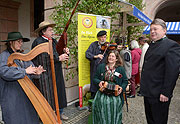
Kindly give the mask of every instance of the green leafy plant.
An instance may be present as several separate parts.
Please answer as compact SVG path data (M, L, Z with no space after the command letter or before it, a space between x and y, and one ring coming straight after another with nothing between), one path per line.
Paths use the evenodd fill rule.
M118 1L119 0L81 0L76 10L76 12L78 12L90 14L101 15L106 16L110 16L112 20L117 19L118 15L117 17L116 15L120 10L117 4L114 3ZM54 21L56 24L55 30L56 34L60 34L61 35L63 31L65 26L68 21L75 4L76 4L77 0L62 0L62 5L58 3L57 4L55 0L56 7L55 5L54 9L55 9L51 16L51 17ZM70 50L70 56L69 65L76 65L76 69L74 70L77 70L78 49L77 34L77 14L74 14L74 15L69 26L67 31L68 37L68 43L67 45ZM66 80L68 80L78 74L69 70L65 77Z
M74 15L67 30L68 39L67 46L70 50L70 54L68 64L70 69L66 70L65 79L66 81L70 79L73 79L77 73L77 65L78 53L77 30L77 16L75 13ZM55 32L60 36L63 32L67 22L68 22L70 16L73 8L76 3L76 1L72 0L66 1L68 0L62 0L62 6L58 3L55 4L57 5L53 8L55 9L51 16L51 17L54 21L56 23Z
M118 4L117 4L119 0L81 0L76 10L76 12L99 15L106 16L110 16L111 18L111 22L113 22L115 20L119 20L120 16L120 9L121 9ZM77 71L78 69L77 65L78 57L78 43L77 36L78 32L77 21L77 14L74 14L74 15L67 30L68 38L68 43L67 45L70 50L70 56L69 65L75 65L74 69L68 70L68 74L67 72L65 78L67 80L71 79L77 75ZM67 23L77 1L78 0L62 0L62 5L58 3L55 2L54 12L52 13L51 17L54 21L56 24L55 30L56 34L60 34L61 35ZM142 27L128 27L128 37L129 41L132 37L138 37L136 36L142 29ZM144 0L129 0L129 2L135 5L141 10L143 8L142 1ZM115 35L119 35L121 30L120 28L116 29L112 28L112 24L111 27L111 36L114 31L115 33ZM139 22L139 20L138 19L131 16L128 16L128 21L129 23L134 22Z
M127 29L128 33L127 34L127 39L128 43L132 40L136 40L139 36L140 38L140 34L141 36L143 31L144 26L129 26ZM144 1L142 0L129 0L129 4L130 3L134 5L140 10L142 10L145 6L142 2ZM137 23L141 22L138 18L128 15L127 18L128 23Z

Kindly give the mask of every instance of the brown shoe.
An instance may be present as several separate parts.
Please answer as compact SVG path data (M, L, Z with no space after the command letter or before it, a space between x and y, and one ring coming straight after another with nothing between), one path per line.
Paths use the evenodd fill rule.
M65 121L69 119L68 117L63 114L60 115L61 120L65 120Z

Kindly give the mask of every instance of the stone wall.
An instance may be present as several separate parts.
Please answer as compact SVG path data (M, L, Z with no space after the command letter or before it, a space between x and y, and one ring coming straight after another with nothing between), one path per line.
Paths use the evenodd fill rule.
M79 90L78 75L75 75L75 77L68 80L66 80L67 73L75 73L77 72L77 68L78 64L76 61L76 63L68 67L68 69L65 68L67 67L63 67L63 71L65 82L66 91L67 101L69 103L73 101L78 99L79 97ZM51 8L55 6L55 4L54 0L45 0L45 20L47 20L51 22L52 22L54 21L49 18L49 17L53 12L53 10L55 9ZM62 1L60 0L55 1L60 4L62 4Z
M19 2L15 2L10 0L1 0L0 3L0 40L6 40L7 38L7 36L8 32L13 31L17 31L18 29L18 9L20 4ZM0 52L2 52L6 47L5 48L4 43L0 42Z
M150 19L154 19L154 18L159 10L168 6L174 6L177 2L178 4L179 0L144 0L143 3L145 3L145 9L143 11ZM164 14L166 17L167 15L172 17L174 14L177 14L175 13L167 13L169 14L165 13Z

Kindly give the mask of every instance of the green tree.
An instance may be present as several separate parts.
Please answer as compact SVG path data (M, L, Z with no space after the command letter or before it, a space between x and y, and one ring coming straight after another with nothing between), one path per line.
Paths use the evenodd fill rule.
M128 34L127 32L127 37L128 43L132 40L136 40L141 34L142 36L143 28L145 27L141 26L130 26L127 28ZM143 0L129 0L129 4L130 3L136 6L139 10L143 10L143 9L145 6L146 5L142 4ZM128 15L127 18L128 23L137 23L141 22L138 18Z

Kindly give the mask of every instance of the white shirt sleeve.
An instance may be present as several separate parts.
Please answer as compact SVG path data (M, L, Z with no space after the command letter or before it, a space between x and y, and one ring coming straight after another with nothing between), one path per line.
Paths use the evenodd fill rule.
M144 57L147 50L149 46L148 43L145 43L142 48L142 52L139 64L139 70L142 70L142 68L144 61Z

